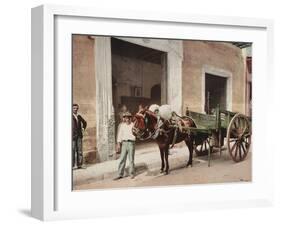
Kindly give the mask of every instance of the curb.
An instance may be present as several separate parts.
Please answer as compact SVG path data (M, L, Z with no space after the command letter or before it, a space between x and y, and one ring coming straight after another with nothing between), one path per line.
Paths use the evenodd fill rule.
M117 176L117 166L116 169L106 172L95 175L89 175L88 173L85 175L81 176L80 172L76 174L74 170L73 177L73 182L75 186L79 186L85 184L91 183L99 181L113 179ZM160 175L161 162L160 158L158 159L160 160L149 163L142 162L138 163L135 164L136 176L147 171L148 175L150 173L157 173L158 170ZM185 166L187 162L188 155L183 156L181 155L182 156L171 158L169 160L170 170L172 170L174 165L185 167ZM126 165L125 172L124 174L128 176L129 172L128 165ZM111 163L116 165L116 161Z

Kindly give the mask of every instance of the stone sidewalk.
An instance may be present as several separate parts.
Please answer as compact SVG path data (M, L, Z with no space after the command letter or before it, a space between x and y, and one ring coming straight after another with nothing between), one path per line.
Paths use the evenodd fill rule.
M95 164L88 165L86 169L77 169L73 171L73 179L74 185L80 185L102 180L108 179L112 179L117 176L117 170L119 159L117 159ZM136 175L137 175L145 171L151 171L160 170L161 166L161 162L160 153L157 145L151 143L145 147L141 145L136 147L135 158ZM180 144L171 149L170 150L169 161L170 169L176 166L184 166L187 162L189 154L188 148L184 144ZM125 175L129 174L128 173L128 158L127 161Z

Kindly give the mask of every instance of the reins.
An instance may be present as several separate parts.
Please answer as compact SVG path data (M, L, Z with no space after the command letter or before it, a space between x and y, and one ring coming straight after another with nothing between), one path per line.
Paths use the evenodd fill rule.
M166 130L162 128L165 124L165 121L168 121L161 118L159 119L157 119L157 128L152 132L149 131L149 135L145 138L142 138L142 134L143 136L146 130L147 132L148 128L145 130L140 134L139 135L138 139L144 141L152 138L153 139L157 139L158 136L164 134L164 136L168 137L168 135L174 128L174 134L172 142L172 146L171 144L170 148L173 148L176 142L177 137L178 133L178 127L174 126L171 128L167 130ZM154 117L153 116L157 118L153 112L146 111L146 114L152 117ZM159 120L160 120L164 121L162 125L160 126L158 126L158 124ZM144 118L144 115L140 114L138 115ZM180 116L176 114L176 116L180 117L181 118ZM146 125L147 122L144 120ZM146 126L147 128L147 125Z

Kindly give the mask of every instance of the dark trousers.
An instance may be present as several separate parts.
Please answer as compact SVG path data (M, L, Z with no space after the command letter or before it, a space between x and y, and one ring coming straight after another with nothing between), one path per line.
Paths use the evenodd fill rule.
M83 157L82 142L82 138L78 138L80 137L77 138L72 141L72 167L74 167L76 163L77 167L81 167L83 163Z

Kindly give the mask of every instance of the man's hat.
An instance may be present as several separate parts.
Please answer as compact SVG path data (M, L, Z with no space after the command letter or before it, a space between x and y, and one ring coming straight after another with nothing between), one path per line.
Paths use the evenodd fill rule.
M123 115L123 117L132 117L132 114L129 112L125 112Z

